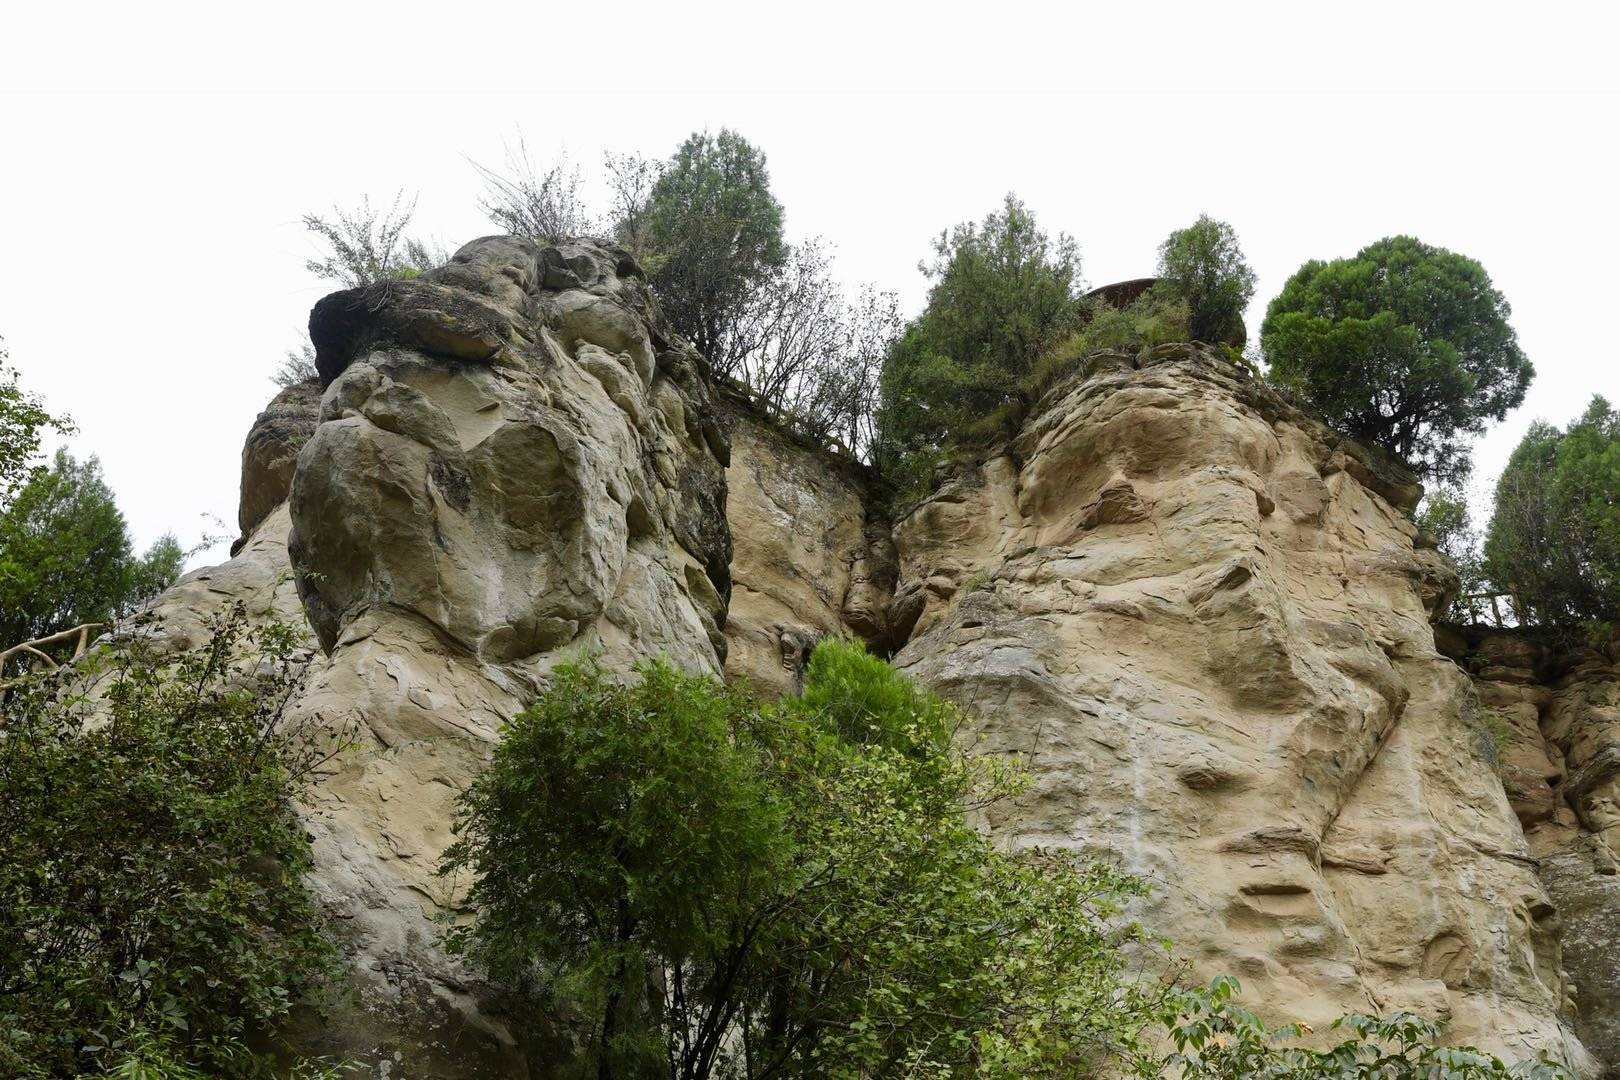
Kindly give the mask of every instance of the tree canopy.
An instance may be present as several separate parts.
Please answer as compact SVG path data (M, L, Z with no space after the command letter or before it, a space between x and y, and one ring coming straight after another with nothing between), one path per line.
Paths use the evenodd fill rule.
M1158 274L1189 306L1189 332L1195 340L1243 346L1246 337L1242 316L1254 293L1256 276L1245 260L1236 234L1230 225L1203 214L1193 225L1172 232L1159 249Z
M760 282L786 263L789 250L783 236L783 208L771 192L765 155L735 131L723 128L717 135L696 132L683 142L649 187L644 208L636 207L634 226L643 230L651 255L648 270L663 307L677 330L693 342L720 372L729 372L738 347L733 338L736 320L743 304Z
M1532 425L1512 455L1497 484L1493 514L1484 546L1486 570L1492 580L1512 594L1519 621L1556 630L1602 633L1620 623L1620 415L1605 398L1595 396L1583 415L1563 430L1541 421Z
M1328 422L1355 437L1382 444L1433 479L1456 480L1468 473L1471 459L1464 437L1481 433L1487 420L1499 420L1522 401L1534 371L1508 321L1511 309L1478 261L1399 235L1373 243L1348 259L1306 262L1269 306L1260 336L1271 379L1296 390Z
M292 800L314 783L326 750L313 721L284 722L283 712L297 680L296 635L284 625L251 628L240 604L210 624L207 644L192 652L161 654L139 635L51 674L21 679L0 697L0 1073L10 1077L257 1077L269 1075L268 1063L243 1044L246 1028L276 1021L334 970L335 954L304 876L312 866L310 843Z
M1015 769L953 749L955 710L852 645L824 641L812 656L803 696L764 710L736 690L653 663L624 685L589 667L560 669L555 683L508 729L490 767L465 794L445 872L470 872L476 921L451 940L507 985L527 991L527 1022L575 1014L576 1073L601 1077L869 1077L898 1075L1071 1076L1116 1050L1129 1049L1147 1014L1121 980L1123 944L1139 936L1118 905L1140 887L1119 872L1057 853L1002 850L964 818L964 809L1005 799L1022 783Z
M0 509L6 507L19 486L25 482L35 467L43 431L54 430L66 434L72 431L72 423L65 418L52 415L41 400L21 387L17 372L7 364L8 355L0 338Z
M109 623L175 581L185 556L173 535L160 538L143 556L133 554L127 525L94 457L82 462L59 450L50 468L36 471L0 513L0 641L7 645L37 638L87 622Z
M924 311L908 325L883 366L880 395L879 438L892 463L900 456L939 445L950 432L983 417L1018 395L1020 384L1043 353L1073 332L1081 322L1079 252L1074 240L1065 234L1049 236L1022 202L1009 193L1000 210L941 234L934 242L934 260L921 267L932 283Z

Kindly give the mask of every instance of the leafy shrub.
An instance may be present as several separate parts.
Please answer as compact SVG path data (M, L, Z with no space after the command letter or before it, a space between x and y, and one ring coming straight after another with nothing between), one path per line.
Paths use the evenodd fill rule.
M322 933L316 903L300 880L311 864L310 846L290 801L311 782L322 754L309 730L284 723L283 713L296 679L293 633L282 625L249 631L241 605L213 624L211 641L199 651L160 657L139 633L51 678L28 679L5 693L0 719L0 944L0 1075L71 1076L116 1067L133 1076L142 1056L179 1059L217 1075L245 1075L255 1064L240 1048L244 1032L277 1020L327 973L333 952Z
M1445 618L1457 623L1474 623L1482 621L1478 598L1488 590L1478 532L1472 525L1471 515L1465 496L1458 489L1439 487L1426 494L1414 517L1414 524L1434 543L1436 550L1449 559L1459 575L1459 594L1444 614Z
M306 230L316 236L326 249L319 259L306 260L305 269L320 278L334 281L348 289L416 275L448 261L448 254L422 241L405 236L415 212L415 198L406 203L400 190L386 209L372 205L368 195L354 209L334 206L331 217L310 213L302 218Z
M1303 1024L1289 1024L1273 1029L1231 1000L1239 988L1236 979L1221 976L1204 989L1174 998L1167 1026L1175 1051L1164 1060L1165 1073L1186 1080L1485 1080L1552 1080L1571 1076L1562 1066L1541 1059L1509 1066L1470 1047L1440 1046L1438 1025L1407 1012L1380 1019L1351 1013L1335 1021L1332 1027L1349 1035L1330 1049L1318 1050L1283 1044L1310 1032Z
M887 471L904 471L906 455L938 449L950 436L1017 397L1021 383L1039 357L1074 331L1084 317L1079 303L1080 261L1074 240L1063 234L1050 238L1024 204L1009 193L1001 210L988 215L982 223L965 223L936 238L933 262L922 267L933 282L924 312L910 324L891 350L880 379L879 465Z
M1246 338L1242 316L1254 294L1256 276L1244 258L1234 230L1229 224L1202 215L1192 226L1173 232L1159 248L1158 274L1173 293L1187 303L1190 338L1201 341L1242 346Z
M1601 638L1620 622L1620 460L1620 416L1603 397L1595 397L1581 418L1562 431L1546 423L1534 423L1513 453L1497 484L1494 510L1484 547L1486 570L1492 580L1512 594L1515 611L1521 621L1567 635L1585 633Z
M738 691L650 664L627 686L588 666L560 669L547 693L508 728L489 768L464 795L445 873L470 872L474 922L451 933L451 944L520 994L532 1026L566 1015L583 1050L571 1066L580 1075L879 1077L901 1075L1070 1076L1115 1051L1131 1051L1148 1009L1122 981L1122 944L1141 939L1133 924L1119 924L1120 903L1141 888L1119 872L1052 853L1003 851L964 818L964 807L985 807L1020 790L1017 770L952 749L956 711L854 646L826 641L813 654L802 696L763 710Z
M1373 243L1349 259L1306 262L1269 305L1260 338L1272 379L1297 392L1331 424L1353 436L1384 445L1426 475L1442 481L1457 481L1469 472L1469 453L1461 436L1480 434L1487 419L1499 419L1521 402L1534 371L1508 322L1510 307L1477 261L1408 237L1393 237Z

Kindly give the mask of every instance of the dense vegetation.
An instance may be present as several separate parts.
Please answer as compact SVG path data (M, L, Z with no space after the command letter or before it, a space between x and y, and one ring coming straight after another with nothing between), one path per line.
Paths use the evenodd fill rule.
M172 534L161 538L143 555L134 555L124 518L102 476L97 459L78 462L65 451L58 451L50 468L37 469L7 502L0 502L0 649L87 623L110 624L171 584L178 576L185 554Z
M1478 262L1408 237L1392 237L1373 243L1348 259L1306 262L1268 307L1260 338L1272 379L1296 390L1329 423L1355 437L1382 444L1430 478L1457 481L1470 471L1466 436L1480 434L1487 419L1500 420L1522 401L1534 371L1508 322L1510 308Z
M1043 353L1066 339L1082 323L1080 262L1077 245L1068 235L1049 236L1022 203L1009 194L1002 208L978 223L967 222L939 235L933 243L934 259L922 268L933 283L923 312L910 322L882 365L879 465L895 472L914 471L929 452L938 450L950 436L1019 398L1020 386Z
M1104 1073L1222 1077L1507 1077L1507 1069L1481 1054L1435 1046L1436 1028L1414 1017L1346 1019L1350 1037L1330 1052L1292 1047L1233 1003L1230 979L1195 994L1133 976L1125 957L1157 947L1122 912L1143 886L1118 870L1061 852L1000 847L968 818L1020 792L1025 777L1003 759L975 757L954 746L960 714L856 646L824 640L813 653L802 694L763 708L742 691L651 663L625 684L590 666L563 667L538 701L507 728L490 766L461 797L457 832L442 872L466 880L475 921L451 931L451 943L508 990L520 1028L545 1030L551 1044L577 1047L558 1075L622 1077L1065 1078ZM1562 1075L1553 1066L1529 1065L1524 1075ZM1178 1050L1167 1058L1154 1048L1168 1038Z
M741 691L653 664L626 686L589 667L570 668L508 729L491 766L467 791L445 872L468 872L478 921L451 939L527 1001L530 1024L571 1010L584 1052L574 1066L580 1075L706 1077L941 1075L1070 1076L1109 1053L1132 1047L1144 1014L1122 982L1122 946L1141 934L1115 917L1138 886L1114 870L1045 852L1000 850L963 815L1012 794L1021 780L1004 765L953 749L955 712L855 646L826 641L813 655L803 696L763 709Z
M310 866L309 844L290 800L311 782L322 753L309 731L286 722L283 711L295 684L294 635L284 626L249 629L241 608L216 623L206 648L178 656L157 656L137 629L106 653L98 651L61 673L26 679L0 693L0 947L0 1075L23 1077L110 1075L167 1077L260 1075L265 1063L245 1048L245 1035L278 1019L326 976L333 955L303 876Z
M1534 423L1514 452L1496 485L1494 512L1483 548L1485 573L1512 597L1514 612L1524 622L1553 629L1561 634L1601 638L1620 625L1620 415L1603 397L1595 397L1584 414L1563 430L1543 422Z
M91 622L101 629L174 581L186 554L171 534L160 538L143 556L134 555L126 524L94 458L81 463L60 449L48 468L37 461L43 433L51 429L66 435L74 430L70 422L48 412L41 400L23 390L0 349L0 650ZM26 656L0 664L0 682L26 664Z

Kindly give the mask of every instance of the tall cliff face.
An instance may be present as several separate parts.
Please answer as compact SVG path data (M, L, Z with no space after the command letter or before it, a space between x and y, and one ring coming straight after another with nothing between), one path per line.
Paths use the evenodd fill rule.
M207 616L238 600L254 615L310 623L315 639L293 714L355 738L307 815L318 864L314 885L335 913L353 971L353 992L332 1017L294 1033L304 1046L357 1059L381 1075L420 1077L544 1075L543 1050L519 1045L500 1021L499 1010L437 945L442 919L456 913L456 884L433 874L451 832L453 799L486 759L501 723L531 699L551 665L587 653L618 669L660 655L691 671L722 672L731 544L723 513L728 445L697 356L668 332L634 264L621 252L591 244L542 247L508 237L467 244L450 264L416 279L335 294L318 305L310 323L325 388L289 388L260 417L244 446L243 537L230 563L189 575L160 599L161 634L176 649L200 642Z
M1498 752L1498 771L1557 914L1565 966L1573 980L1576 1027L1585 1044L1614 1071L1620 1072L1620 889L1620 661L1620 640L1603 645L1556 646L1522 632L1447 628L1440 636L1442 646L1473 676Z
M981 748L1023 755L1036 779L1028 795L990 821L1010 842L1052 844L1118 859L1155 885L1143 919L1172 937L1199 977L1230 971L1261 1010L1316 1021L1350 1010L1409 1009L1452 1021L1453 1036L1520 1056L1543 1048L1590 1072L1596 1068L1560 1018L1574 1015L1556 908L1499 775L1474 682L1436 648L1431 619L1456 584L1443 559L1414 545L1410 479L1327 430L1212 353L1188 345L1096 357L1045 396L1010 444L893 521L871 477L785 435L711 392L697 358L665 328L633 263L593 243L547 247L490 237L421 279L328 297L311 317L325 389L290 389L260 418L244 449L243 538L231 562L186 577L158 605L175 648L200 641L205 615L239 599L257 615L308 620L314 632L298 713L360 735L310 810L321 892L339 916L354 969L354 1003L298 1034L304 1043L415 1077L544 1075L544 1049L521 1045L502 1024L498 1004L436 947L437 920L457 913L453 885L431 872L449 838L453 797L485 759L502 720L523 706L559 660L591 651L617 669L659 653L690 669L747 678L768 694L793 689L813 641L828 632L856 635L973 712ZM1606 760L1571 719L1559 753ZM1594 822L1609 788L1589 784Z
M1589 1072L1597 1067L1561 1018L1572 1015L1555 909L1496 771L1488 729L1470 678L1437 650L1431 621L1457 584L1444 559L1420 547L1407 513L1418 492L1401 470L1336 435L1209 350L1169 345L1141 357L1102 353L1038 404L1015 440L905 514L892 530L899 576L886 618L905 638L894 662L975 714L980 748L1021 755L1035 776L1031 792L991 821L1011 842L1061 846L1119 860L1156 886L1143 919L1171 936L1198 978L1232 972L1261 1011L1320 1023L1347 1011L1410 1010L1449 1021L1452 1037L1521 1057L1545 1049Z

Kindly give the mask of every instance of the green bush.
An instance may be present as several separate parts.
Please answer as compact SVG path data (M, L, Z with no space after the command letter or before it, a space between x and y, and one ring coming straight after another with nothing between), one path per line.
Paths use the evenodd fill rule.
M1456 482L1469 472L1469 453L1463 437L1480 433L1488 419L1499 419L1521 402L1534 371L1508 322L1510 308L1479 262L1405 236L1375 242L1348 259L1306 262L1269 305L1260 338L1271 378L1299 394L1332 425L1355 437L1384 445L1430 478Z
M321 755L311 732L284 722L283 711L295 682L294 636L285 626L249 631L241 606L215 624L207 647L177 656L158 656L139 633L48 678L30 678L6 691L0 707L0 971L0 1075L28 1077L75 1076L113 1068L135 1069L142 1057L166 1056L221 1076L248 1075L258 1063L241 1048L244 1034L275 1021L324 978L333 958L314 900L301 881L311 862L310 847L291 800L309 784Z
M1155 946L1121 911L1143 886L1112 868L1051 851L1006 849L967 817L1019 793L1027 778L1011 764L955 749L959 712L854 645L825 640L813 651L802 694L762 708L741 691L652 664L622 684L591 665L561 668L539 701L506 729L490 767L465 792L443 874L469 874L472 920L451 931L451 944L509 990L516 1030L576 1050L555 1075L626 1077L998 1078L1116 1075L1195 1078L1563 1077L1560 1068L1539 1061L1509 1069L1474 1050L1438 1046L1439 1028L1411 1015L1340 1020L1349 1037L1327 1051L1288 1045L1303 1027L1268 1028L1234 1003L1235 980L1188 992L1130 973ZM1175 1048L1167 1054L1149 1048L1161 1036Z
M1021 383L1039 357L1078 328L1083 316L1078 297L1081 264L1073 238L1060 234L1054 239L1040 228L1030 210L1009 194L1001 211L941 234L934 244L935 260L922 268L933 282L925 309L894 345L881 373L878 421L878 465L886 471L904 471L906 456L938 449L950 436L1018 397Z
M1243 314L1254 293L1256 277L1243 256L1235 231L1228 224L1203 215L1192 226L1172 232L1159 249L1158 273L1166 287L1188 304L1190 338L1210 343L1223 343L1241 347L1245 341Z
M1497 484L1493 514L1484 547L1486 573L1498 586L1511 593L1519 621L1566 635L1606 636L1620 621L1620 470L1620 416L1603 397L1595 397L1581 418L1562 431L1546 423L1534 423L1513 453Z
M1540 1059L1506 1067L1500 1060L1469 1047L1439 1046L1440 1026L1410 1013L1398 1013L1385 1019L1351 1014L1334 1021L1333 1028L1349 1035L1325 1051L1284 1044L1310 1033L1304 1025L1290 1024L1272 1029L1232 1000L1239 987L1235 979L1222 976L1205 988L1172 998L1165 1025L1176 1051L1164 1059L1160 1075L1174 1075L1183 1080L1506 1080L1558 1080L1572 1075L1560 1065Z
M825 641L813 654L803 695L763 710L738 691L649 664L626 686L590 666L560 669L553 684L505 733L491 765L465 793L445 873L470 873L474 922L451 933L451 944L515 992L531 1030L563 1017L582 1051L569 1066L575 1075L700 1077L1072 1076L1112 1053L1132 1052L1147 1009L1124 982L1121 945L1141 938L1134 925L1119 922L1120 903L1141 888L1119 872L1050 852L1002 850L964 818L964 807L985 807L1019 791L1021 776L1006 765L952 749L957 713L854 646Z

